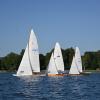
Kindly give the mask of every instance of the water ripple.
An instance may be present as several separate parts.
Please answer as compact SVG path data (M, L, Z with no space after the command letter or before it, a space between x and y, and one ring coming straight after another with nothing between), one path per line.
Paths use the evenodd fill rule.
M55 77L40 76L34 77L35 76L27 77L20 77L22 78L14 77L10 74L12 73L0 73L0 100L100 100L100 73L96 73L86 76L73 76Z

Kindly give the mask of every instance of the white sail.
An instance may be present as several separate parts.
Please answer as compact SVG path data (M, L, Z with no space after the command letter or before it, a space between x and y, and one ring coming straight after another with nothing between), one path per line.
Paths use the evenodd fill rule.
M73 75L77 74L80 74L77 67L75 60L75 58L74 56L72 62L71 67L69 73L70 74L75 74Z
M40 68L39 57L39 53L37 40L34 32L33 31L32 29L31 32L29 40L29 55L31 63L33 73L34 72L40 72Z
M27 46L23 56L22 60L18 69L16 77L17 76L21 76L28 75L32 75L32 70L30 64L28 52L28 44Z
M57 42L54 49L54 58L56 66L57 66L57 69L59 72L62 71L60 72L64 71L64 64L61 50L59 43Z
M24 54L21 62L16 75L17 76L32 75L32 72L40 72L39 56L39 53L37 41L36 37L32 29L31 31L28 43Z
M81 58L80 51L78 47L76 47L75 54L75 58L76 62L79 72L82 72L82 62Z
M55 63L53 53L52 53L49 63L47 71L47 74L58 74L58 73Z

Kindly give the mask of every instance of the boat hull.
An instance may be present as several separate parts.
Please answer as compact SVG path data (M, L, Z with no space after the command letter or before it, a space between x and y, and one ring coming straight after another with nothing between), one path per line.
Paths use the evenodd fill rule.
M46 75L52 77L57 76L66 76L63 74L48 74Z
M79 74L84 75L90 75L92 73L90 72L82 72Z
M67 74L67 76L83 76L80 74Z
M21 77L26 76L45 76L47 75L43 72L33 72L32 75L22 75L12 74L12 75L17 77L17 76Z
M68 74L68 76L79 76L86 75L90 75L92 73L90 72L82 72L79 74Z
M13 76L18 77L29 76L33 76L31 75L22 75L12 74Z

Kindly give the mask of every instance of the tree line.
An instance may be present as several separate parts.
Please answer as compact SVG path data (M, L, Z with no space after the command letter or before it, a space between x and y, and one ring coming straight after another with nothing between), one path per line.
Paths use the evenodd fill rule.
M4 57L1 57L0 60L0 70L15 71L17 70L19 66L25 50L23 48L21 52L19 53L21 54L17 54L12 52L8 54ZM87 70L100 70L100 49L99 51L93 52L85 52L83 56L82 57L82 64L83 68L85 68ZM75 54L74 50L73 48L70 48L66 49L62 49L61 48L63 57L65 69L69 70L70 67L72 62L72 59ZM45 54L39 54L40 62L40 68L41 70L45 70L47 68L50 58L51 54L53 50L52 48L52 50L44 55Z

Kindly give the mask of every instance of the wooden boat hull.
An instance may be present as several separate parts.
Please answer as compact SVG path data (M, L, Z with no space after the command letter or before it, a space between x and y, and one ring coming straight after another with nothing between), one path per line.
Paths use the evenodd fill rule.
M63 74L48 74L46 75L52 77L57 76L66 76Z

